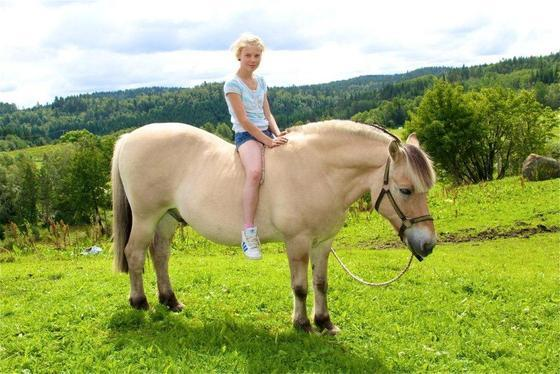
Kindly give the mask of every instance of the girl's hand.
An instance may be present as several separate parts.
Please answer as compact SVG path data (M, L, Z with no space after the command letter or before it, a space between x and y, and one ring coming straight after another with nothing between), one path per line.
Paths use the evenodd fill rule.
M267 142L266 146L270 148L273 148L287 143L288 141L288 139L282 135L270 140L270 142Z

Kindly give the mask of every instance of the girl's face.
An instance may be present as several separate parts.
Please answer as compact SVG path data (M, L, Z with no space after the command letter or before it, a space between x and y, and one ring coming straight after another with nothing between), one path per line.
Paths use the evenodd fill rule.
M262 51L258 46L248 45L241 50L240 59L240 67L245 70L251 73L257 69L261 61Z

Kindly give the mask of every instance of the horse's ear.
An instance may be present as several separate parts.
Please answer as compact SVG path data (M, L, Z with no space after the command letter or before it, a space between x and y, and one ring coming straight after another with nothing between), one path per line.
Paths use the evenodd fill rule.
M419 140L418 139L416 133L411 133L408 137L406 143L412 145L416 146L416 147L420 148Z
M391 159L395 162L399 160L402 154L402 151L398 142L394 140L390 143L389 148L389 152Z

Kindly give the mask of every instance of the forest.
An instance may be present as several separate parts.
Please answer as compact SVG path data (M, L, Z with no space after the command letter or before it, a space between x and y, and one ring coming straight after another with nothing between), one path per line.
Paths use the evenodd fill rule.
M409 117L409 112L414 111L426 89L431 88L437 79L444 79L452 83L459 83L467 90L478 90L485 87L497 86L516 90L533 89L540 103L554 109L560 107L560 85L558 78L560 67L560 52L546 56L536 57L518 57L493 64L457 68L439 67L424 68L402 74L388 75L372 75L317 85L282 87L271 87L268 94L273 112L280 127L285 128L293 125L331 118L348 119L352 118L363 123L376 123L389 127L401 127ZM86 94L67 97L56 97L52 103L19 110L14 104L0 103L0 151L11 150L52 143L68 131L85 129L96 135L104 135L154 122L182 122L215 130L221 124L229 124L229 118L222 91L223 83L205 83L192 88L146 88L113 92Z

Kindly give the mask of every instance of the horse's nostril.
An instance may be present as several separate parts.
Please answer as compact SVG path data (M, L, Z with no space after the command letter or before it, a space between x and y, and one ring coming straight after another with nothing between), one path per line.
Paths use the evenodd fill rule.
M435 243L431 242L427 242L423 244L423 249L426 254L431 254L435 245Z

